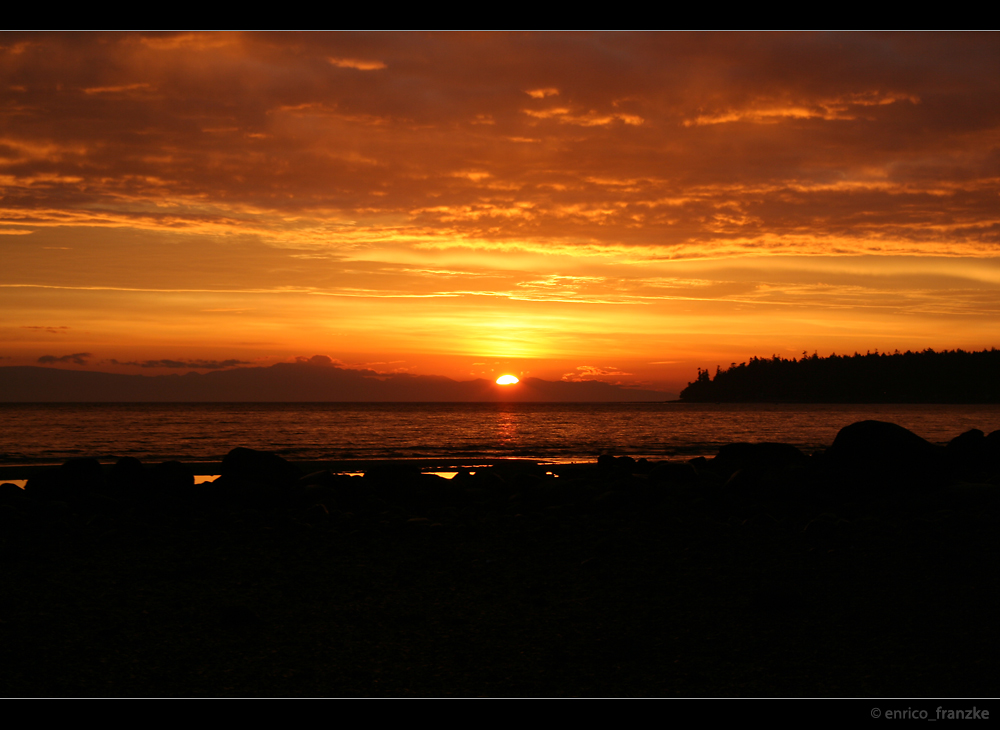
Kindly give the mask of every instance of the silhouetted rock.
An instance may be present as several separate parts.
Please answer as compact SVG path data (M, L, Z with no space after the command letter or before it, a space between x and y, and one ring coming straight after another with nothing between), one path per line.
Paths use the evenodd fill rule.
M688 485L697 482L697 473L694 467L689 463L664 461L657 464L653 467L649 473L650 480L670 485Z
M27 496L24 490L12 483L4 483L0 485L0 505L6 505L18 508L25 506L27 500Z
M272 452L262 451L242 447L238 447L231 450L222 461L221 476L227 480L266 482L285 484L296 482L304 475L297 467L280 456Z
M846 480L843 487L862 486L868 489L883 487L889 489L923 488L943 479L948 470L946 449L931 443L903 427L892 423L870 420L849 425L841 430L824 456L825 465L838 477Z
M763 442L765 443L738 443L728 444L722 447L712 461L712 467L724 475L729 475L738 470L750 468L763 469L780 469L791 466L800 466L808 463L808 458L803 452L793 445L781 443Z
M54 500L71 504L77 504L84 500L92 493L107 490L101 465L95 459L83 458L75 458L67 461L58 468L46 470L31 477L26 485L25 490L32 500L41 501Z
M946 449L952 468L964 472L977 471L986 467L987 441L984 432L978 429L971 429L954 438L947 444Z
M176 503L188 503L194 500L194 476L190 467L178 461L168 461L153 466L149 471L149 476L152 482L152 486L161 500Z
M1000 430L992 432L986 436L985 453L986 468L994 475L1000 474Z
M84 489L88 492L102 490L106 484L100 463L94 458L75 458L67 461L60 466L60 471L67 482L76 485L76 489Z
M296 466L275 453L240 447L236 447L223 458L220 478L214 483L221 489L225 499L260 509L289 505L302 496L305 487L298 482L304 474Z
M307 487L312 486L332 486L335 481L335 477L329 469L325 469L302 476L299 481L302 485Z
M121 457L111 469L108 476L108 482L112 496L121 499L131 499L136 497L138 492L145 486L146 477L144 467L140 460L134 457Z
M627 456L616 457L612 455L605 454L598 457L598 467L603 470L627 473L631 473L636 470L637 461L634 458Z

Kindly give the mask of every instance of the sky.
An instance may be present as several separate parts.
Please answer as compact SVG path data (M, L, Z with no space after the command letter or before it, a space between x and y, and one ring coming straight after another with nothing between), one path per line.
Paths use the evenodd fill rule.
M1000 47L996 33L8 33L0 34L0 363L156 375L264 365L323 355L349 367L466 379L511 374L557 380L596 380L676 392L704 369L760 357L920 349L982 349L1000 345Z

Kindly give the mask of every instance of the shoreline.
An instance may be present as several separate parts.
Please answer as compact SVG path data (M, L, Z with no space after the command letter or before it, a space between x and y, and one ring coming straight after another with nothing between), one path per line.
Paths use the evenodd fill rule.
M84 459L36 473L27 490L4 488L0 500L0 680L10 696L317 696L762 697L991 696L1000 670L1000 587L992 577L1000 563L1000 434L965 433L940 447L892 424L864 421L845 428L823 456L808 456L788 444L728 444L711 458L648 462L613 456L550 468L527 459L503 460L444 479L418 468L430 460L372 462L362 477L301 469L272 453L233 449L215 481L196 486L182 468L125 461L108 471Z
M334 474L356 473L392 465L415 467L424 473L431 472L494 467L499 464L529 464L534 465L596 463L596 458L575 460L541 459L514 457L460 457L456 458L425 458L369 459L311 461L289 461L305 475L315 472L328 471ZM62 462L15 465L0 465L0 480L27 480L32 476L60 467ZM177 461L195 477L222 475L223 461ZM115 461L97 459L106 477L114 467Z

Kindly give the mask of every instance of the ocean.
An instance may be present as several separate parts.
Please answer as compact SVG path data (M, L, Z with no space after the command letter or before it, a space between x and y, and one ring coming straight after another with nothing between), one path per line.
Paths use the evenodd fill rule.
M808 452L829 446L840 429L860 420L874 419L898 423L932 442L943 443L974 427L987 433L1000 428L1000 405L882 405L617 403L577 404L360 403L104 404L0 404L0 465L56 464L73 457L93 457L107 463L128 455L144 461L218 462L235 446L273 451L292 461L420 459L528 458L555 462L592 461L604 453L654 459L685 459L700 455L711 456L724 444L743 441L791 443Z

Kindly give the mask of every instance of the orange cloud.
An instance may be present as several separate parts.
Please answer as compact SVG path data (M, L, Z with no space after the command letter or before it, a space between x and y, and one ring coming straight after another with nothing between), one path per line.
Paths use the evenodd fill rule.
M574 372L564 374L561 379L568 382L578 382L588 380L598 380L610 378L618 378L632 375L632 373L623 372L612 366L602 367L598 367L585 365L583 366L578 366Z
M380 61L363 60L350 58L331 58L328 59L332 65L342 68L349 68L366 71L371 70L378 70L386 68L386 64Z

